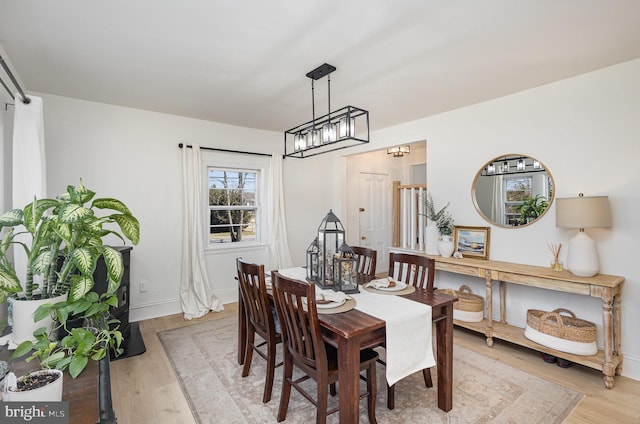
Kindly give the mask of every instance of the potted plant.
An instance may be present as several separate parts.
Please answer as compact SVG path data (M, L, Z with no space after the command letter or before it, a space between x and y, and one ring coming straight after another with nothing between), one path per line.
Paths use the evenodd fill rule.
M525 196L522 203L514 207L514 210L520 214L519 223L522 224L527 224L532 222L545 212L549 205L549 203L542 195L538 194L535 197Z
M58 401L62 401L63 385L63 375L61 370L37 370L18 378L12 373L7 374L6 379L6 383L3 396L3 400L9 402L19 402L40 401L38 402Z
M25 361L38 359L42 368L54 368L62 371L67 369L72 378L76 378L87 366L89 359L97 361L107 357L108 352L113 351L117 357L122 353L122 335L118 328L119 321L110 317L109 308L117 305L118 300L116 295L117 285L109 285L108 291L100 295L94 292L90 292L77 301L70 301L44 305L39 308L35 315L45 315L54 310L57 320L58 326L54 329L66 327L68 317L77 314L84 320L83 326L69 329L66 336L58 341L52 341L44 327L39 328L34 334L37 342L27 341L20 344L12 355L12 359L32 353Z
M455 249L454 240L453 242L452 236L454 225L454 221L453 217L450 212L444 211L441 215L436 225L437 225L441 238L438 242L438 250L441 256L446 257L450 257L453 253Z
M34 328L24 329L25 321L38 321L46 317L52 309L43 307L37 314L22 314L18 311L22 303L30 303L36 299L47 304L57 304L55 311L59 320L67 313L77 309L68 305L77 305L94 286L93 274L98 258L103 257L107 270L110 293L114 293L120 283L124 270L122 255L118 250L103 244L103 238L113 234L124 242L126 238L136 245L139 240L139 223L124 203L114 198L95 198L95 193L84 186L81 180L79 186L68 186L67 191L54 199L36 199L22 209L14 209L0 216L0 231L4 232L0 253L0 283L6 293L12 293L13 325L13 342L19 344L26 340L33 340ZM24 295L18 299L15 290L16 284L20 285L20 280L7 254L8 245L21 246L13 254L24 252L26 259L26 277L24 283ZM98 216L99 210L111 210L109 215ZM18 234L27 234L27 242L18 238ZM34 275L42 276L41 284L34 281ZM46 325L48 333L53 325Z
M426 228L426 254L439 254L438 245L438 239L441 232L439 224L442 220L445 214L448 214L447 208L449 207L450 203L448 203L443 207L437 211L430 191L427 195L425 202L425 212L424 216L426 216L428 220L428 224Z

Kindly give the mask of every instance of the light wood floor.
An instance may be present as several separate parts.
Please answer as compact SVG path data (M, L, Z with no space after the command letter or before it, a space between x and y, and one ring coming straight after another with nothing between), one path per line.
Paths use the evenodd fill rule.
M147 350L144 354L111 362L112 392L115 412L119 423L153 424L170 423L189 424L195 422L179 385L157 336L160 331L192 325L207 320L218 319L237 314L237 304L228 304L222 313L211 313L197 320L185 321L180 314L139 322ZM592 424L607 423L640 423L640 382L624 377L617 377L612 391L604 388L600 372L577 365L565 369L543 362L536 352L507 343L496 341L493 348L487 348L482 335L456 328L454 338L456 344L501 361L550 381L565 385L585 394L584 398L565 422L569 424L586 423Z

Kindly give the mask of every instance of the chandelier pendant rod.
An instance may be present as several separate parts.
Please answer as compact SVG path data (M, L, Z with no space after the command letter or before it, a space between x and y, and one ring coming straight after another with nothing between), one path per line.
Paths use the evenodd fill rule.
M314 86L314 81L312 78L311 82L312 88L312 129L315 130L315 105Z

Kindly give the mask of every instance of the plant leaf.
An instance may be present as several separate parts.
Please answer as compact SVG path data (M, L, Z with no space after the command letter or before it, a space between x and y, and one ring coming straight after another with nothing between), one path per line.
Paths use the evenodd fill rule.
M14 359L19 358L25 355L31 351L33 347L33 342L29 341L24 341L15 349L11 356L11 359Z
M135 245L139 244L140 230L140 224L138 220L132 215L117 214L111 216L113 220L117 222L125 236Z
M74 380L86 367L88 363L89 358L86 356L79 356L75 355L71 360L69 367L69 373Z
M77 222L86 218L93 215L93 211L84 207L80 205L72 204L65 204L61 209L58 214L61 222L66 224L73 223Z
M23 216L23 211L19 209L14 209L6 212L0 216L0 227L12 227L21 224Z
M101 209L111 209L120 212L124 214L131 215L131 211L128 208L122 201L112 198L100 198L93 201L92 206Z
M95 249L85 247L75 249L71 253L71 258L74 264L82 274L88 275L92 275L95 270L99 254Z
M124 273L124 263L122 255L119 251L109 246L104 246L103 251L103 256L107 271L109 280L112 280L118 283L118 286L121 280ZM119 287L114 287L117 289Z
M94 285L94 281L92 276L88 275L72 275L70 279L71 281L71 286L69 291L68 298L69 302L74 302L79 300L88 292L92 289Z

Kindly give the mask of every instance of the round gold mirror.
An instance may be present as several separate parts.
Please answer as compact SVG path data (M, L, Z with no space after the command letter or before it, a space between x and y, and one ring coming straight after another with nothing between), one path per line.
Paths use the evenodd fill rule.
M475 207L482 217L490 223L504 228L517 228L529 225L537 221L549 210L555 194L553 178L544 165L537 159L522 155L513 154L497 157L484 164L477 174L472 186L472 196Z

